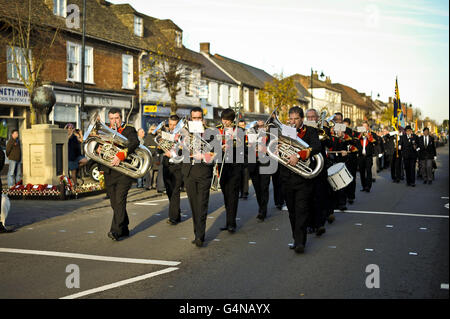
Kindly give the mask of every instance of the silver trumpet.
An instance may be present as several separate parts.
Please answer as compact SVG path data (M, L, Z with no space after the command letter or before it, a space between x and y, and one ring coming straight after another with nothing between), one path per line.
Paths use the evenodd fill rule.
M84 143L84 148L86 156L99 163L135 179L143 177L152 166L153 165L153 161L151 153L146 146L141 145L132 153L127 155L127 158L117 166L112 166L111 162L116 154L128 147L128 139L116 131L110 128L101 122L97 112L92 119L83 139ZM96 153L99 144L101 147L100 153Z
M282 124L279 120L275 112L274 111L266 123L267 127L267 134L272 137L267 148L268 155L290 170L306 179L311 179L315 177L320 173L324 166L324 159L320 153L304 161L300 159L295 166L289 165L289 159L291 155L295 155L302 150L309 148L309 145L299 137L293 138L282 135ZM278 137L277 137L269 132L270 128L276 128L278 131Z

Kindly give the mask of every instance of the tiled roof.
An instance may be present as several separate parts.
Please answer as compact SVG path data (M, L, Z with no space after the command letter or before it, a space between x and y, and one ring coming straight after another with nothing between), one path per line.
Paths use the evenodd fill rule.
M202 75L207 78L216 80L232 84L236 84L236 82L224 73L202 54L188 49L185 49L188 54L190 55L190 59L201 65Z

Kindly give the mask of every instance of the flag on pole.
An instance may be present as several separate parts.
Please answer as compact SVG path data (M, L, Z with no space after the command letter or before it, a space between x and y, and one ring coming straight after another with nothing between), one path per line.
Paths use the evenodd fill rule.
M396 77L395 88L394 109L393 116L393 120L392 120L394 128L395 128L398 132L400 127L405 127L405 121L403 112L400 99L397 79Z

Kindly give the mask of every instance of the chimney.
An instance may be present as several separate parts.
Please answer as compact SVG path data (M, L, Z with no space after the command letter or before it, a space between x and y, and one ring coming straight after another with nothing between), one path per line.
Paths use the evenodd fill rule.
M317 71L314 71L313 75L313 79L316 80L318 80L318 76Z
M331 78L328 76L327 75L325 82L325 83L330 84L331 84Z
M389 104L393 103L392 102L392 97L389 97Z
M210 53L210 43L208 42L203 42L205 43L200 43L200 51L201 53L205 53L209 55Z

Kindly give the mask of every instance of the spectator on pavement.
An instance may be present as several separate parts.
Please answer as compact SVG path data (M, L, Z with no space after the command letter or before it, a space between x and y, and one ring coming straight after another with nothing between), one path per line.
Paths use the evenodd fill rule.
M79 138L75 132L74 125L70 123L65 126L67 130L68 136L68 154L70 177L75 188L77 185L77 170L88 162L87 158L82 155L81 148L81 144Z
M21 153L21 147L19 137L19 133L17 129L14 129L11 133L11 137L8 142L6 148L6 155L9 160L9 167L7 179L8 179L8 187L12 187L22 179L21 158L22 154Z

